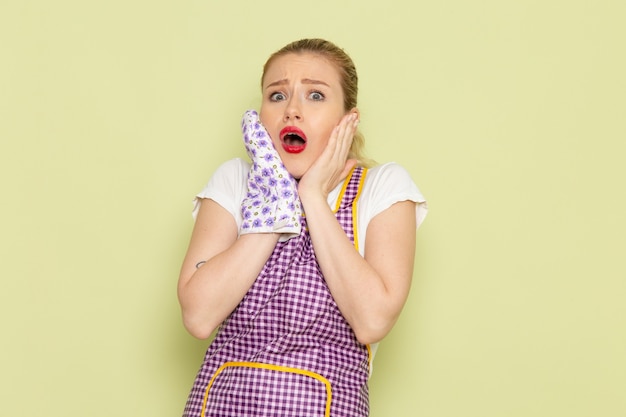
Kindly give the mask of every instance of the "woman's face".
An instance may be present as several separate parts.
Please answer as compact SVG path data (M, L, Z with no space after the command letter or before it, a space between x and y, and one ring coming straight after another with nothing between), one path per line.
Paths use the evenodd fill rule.
M335 66L319 55L312 53L295 54L291 53L276 58L267 69L263 81L262 89L263 96L260 114L260 120L268 131L277 150L288 171L297 179L303 175L323 151L334 128L345 114L343 89L341 88L339 72Z

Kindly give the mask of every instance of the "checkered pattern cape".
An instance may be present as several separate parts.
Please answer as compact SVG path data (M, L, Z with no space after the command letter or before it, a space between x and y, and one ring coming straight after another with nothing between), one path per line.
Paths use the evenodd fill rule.
M358 342L352 330L340 312L325 282L315 257L308 229L304 226L299 236L278 244L262 271L237 308L222 324L214 340L208 348L203 364L198 373L184 411L184 417L322 417L360 417L369 415L368 395L369 347ZM358 196L367 169L357 167L344 185L336 217L350 239L354 240L353 205Z

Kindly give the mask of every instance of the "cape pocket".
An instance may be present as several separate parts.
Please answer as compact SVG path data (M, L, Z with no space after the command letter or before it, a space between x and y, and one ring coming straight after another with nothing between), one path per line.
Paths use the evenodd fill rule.
M254 362L227 362L218 369L209 382L204 397L201 416L208 417L273 416L282 417L319 416L329 417L332 397L332 392L330 382L319 374L301 369Z

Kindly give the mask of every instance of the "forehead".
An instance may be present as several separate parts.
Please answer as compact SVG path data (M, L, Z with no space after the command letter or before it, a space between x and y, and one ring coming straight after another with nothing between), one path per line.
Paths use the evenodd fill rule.
M263 87L276 81L286 79L291 81L303 79L309 79L323 81L333 87L340 88L340 74L336 65L324 57L315 53L306 52L302 53L290 53L274 58L267 68L263 80Z

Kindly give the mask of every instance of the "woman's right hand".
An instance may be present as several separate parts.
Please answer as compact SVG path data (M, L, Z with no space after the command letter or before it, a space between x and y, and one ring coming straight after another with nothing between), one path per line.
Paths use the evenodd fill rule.
M302 209L298 195L296 181L287 170L274 146L268 133L260 121L257 111L249 110L244 113L242 124L242 130L245 148L252 162L247 181L248 190L243 200L241 210L243 219L240 234L257 233L283 233L285 240L298 235L301 230L301 221Z

